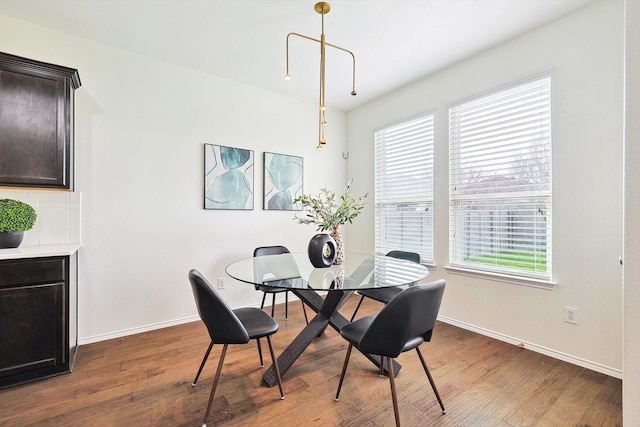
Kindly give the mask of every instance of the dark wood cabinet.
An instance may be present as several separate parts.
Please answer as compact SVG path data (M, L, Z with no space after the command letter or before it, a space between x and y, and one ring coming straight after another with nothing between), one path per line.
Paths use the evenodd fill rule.
M0 260L0 388L11 386L72 371L77 346L76 328L75 283L70 279L70 269L75 267L75 257L65 256L8 260Z
M73 189L73 138L74 90L81 86L77 70L20 57L0 52L0 186L22 186Z

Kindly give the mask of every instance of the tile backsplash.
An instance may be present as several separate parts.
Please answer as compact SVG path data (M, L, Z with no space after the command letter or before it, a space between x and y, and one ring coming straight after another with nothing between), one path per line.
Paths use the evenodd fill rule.
M28 203L36 210L38 217L33 229L26 232L21 246L53 245L58 244L81 243L81 192L36 190L28 189L0 189L0 199L6 198L19 200Z

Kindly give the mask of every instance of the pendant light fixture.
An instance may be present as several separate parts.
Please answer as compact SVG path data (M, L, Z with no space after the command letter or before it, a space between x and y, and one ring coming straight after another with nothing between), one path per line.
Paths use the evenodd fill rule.
M325 47L327 46L338 49L351 55L353 61L352 84L352 90L351 95L356 95L355 84L355 55L350 51L341 47L325 42L324 25L324 15L330 12L330 5L326 2L320 2L315 4L314 9L322 18L322 22L321 35L319 40L308 36L293 32L288 34L286 40L286 69L285 80L290 80L291 76L289 73L289 39L292 35L316 42L320 43L320 84L319 107L319 121L318 142L317 149L322 149L326 143L325 136L325 131L326 121L325 114L326 110L325 97Z

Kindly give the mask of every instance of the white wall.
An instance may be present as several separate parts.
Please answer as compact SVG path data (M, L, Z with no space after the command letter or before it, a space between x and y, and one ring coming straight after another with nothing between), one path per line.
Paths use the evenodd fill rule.
M315 193L323 186L340 191L345 183L344 139L346 118L342 112L329 111L328 146L322 151L315 150L317 107L234 82L155 60L0 15L0 51L78 69L82 85L76 92L76 190L82 193L82 245L79 264L79 334L80 344L196 318L196 311L187 277L188 270L196 267L215 283L218 277L226 278L226 289L221 292L232 306L259 304L261 295L248 285L233 281L226 276L224 268L231 260L251 255L255 245L285 244L293 251L303 251L316 229L293 222L293 212L262 211L263 157L264 151L304 156L304 191ZM255 209L251 211L219 211L203 209L203 143L219 144L255 150Z
M622 376L622 276L618 259L622 250L622 206L623 4L621 0L598 2L582 10L425 78L347 114L348 175L356 177L356 191L373 193L373 131L387 123L433 107L436 111L435 192L435 268L431 278L445 278L448 284L440 315L450 322L515 343L524 342L527 347L617 376ZM447 103L497 87L548 68L553 66L553 278L558 284L552 291L451 274L445 270L448 260L448 184ZM350 249L366 251L374 248L373 210L368 210L349 232ZM578 307L580 325L571 325L563 322L564 306ZM420 45L415 45L416 55L420 55Z
M626 53L625 88L625 175L624 250L624 343L623 420L625 425L636 425L640 419L640 346L640 309L640 238L640 167L640 122L638 118L640 114L640 23L637 18L640 14L640 3L635 0L625 0L626 27L625 36Z

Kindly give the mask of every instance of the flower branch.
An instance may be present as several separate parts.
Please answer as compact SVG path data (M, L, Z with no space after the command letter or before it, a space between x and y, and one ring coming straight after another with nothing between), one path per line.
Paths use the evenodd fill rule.
M366 204L365 199L369 193L357 198L350 190L350 182L345 188L345 192L339 196L323 187L318 196L304 195L295 199L293 203L300 203L302 206L303 213L294 217L301 224L312 224L316 225L318 231L325 231L335 229L340 225L347 223L351 223L360 213Z

